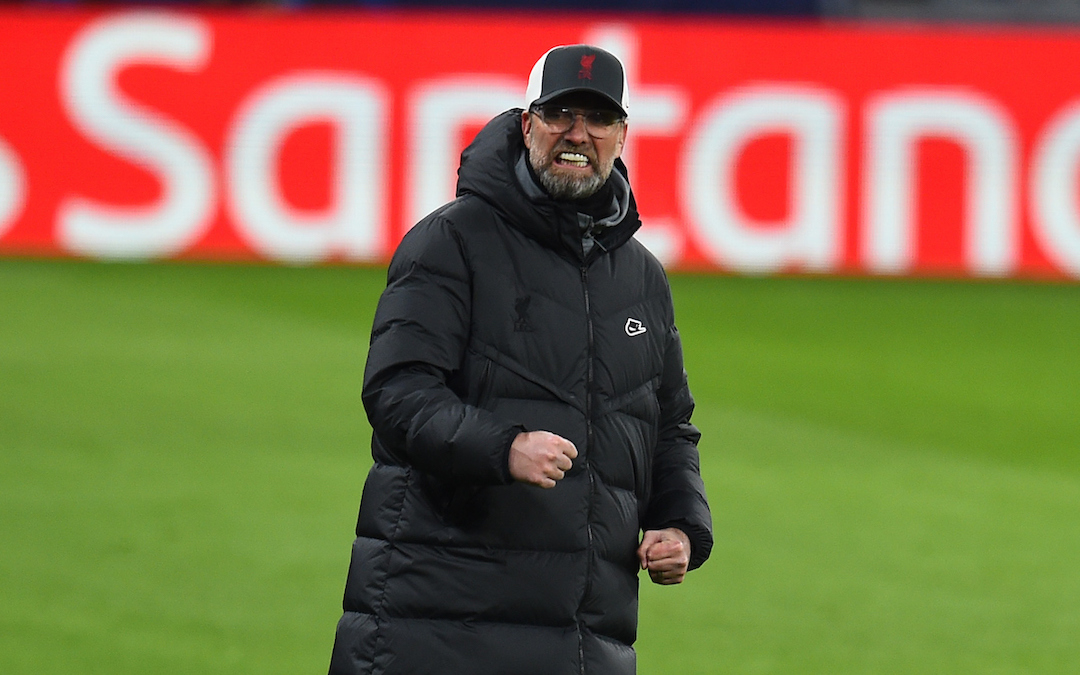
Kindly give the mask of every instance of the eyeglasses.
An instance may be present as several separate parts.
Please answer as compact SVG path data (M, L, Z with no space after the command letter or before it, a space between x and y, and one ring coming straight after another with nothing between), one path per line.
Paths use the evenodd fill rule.
M583 118L587 132L595 138L601 139L608 137L626 117L615 111L601 109L589 110L553 105L533 106L530 111L538 116L553 133L564 133L570 130L579 115Z

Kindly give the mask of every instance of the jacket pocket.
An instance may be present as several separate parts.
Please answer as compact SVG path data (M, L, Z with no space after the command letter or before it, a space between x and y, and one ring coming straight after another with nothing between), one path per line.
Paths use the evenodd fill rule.
M466 375L465 394L462 398L468 404L480 408L489 409L493 397L494 363L490 358L470 348L469 353L469 368Z
M476 388L476 406L482 408L488 408L492 398L492 385L494 366L494 362L483 356L483 363Z

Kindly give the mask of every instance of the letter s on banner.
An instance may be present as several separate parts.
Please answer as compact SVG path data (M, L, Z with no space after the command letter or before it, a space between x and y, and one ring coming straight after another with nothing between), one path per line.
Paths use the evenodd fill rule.
M14 224L24 204L26 188L25 177L16 153L0 138L0 238Z
M832 271L841 253L839 240L843 103L838 97L826 91L807 88L747 87L715 99L692 127L699 130L689 138L689 148L682 163L680 183L683 190L683 202L702 247L713 261L740 272L761 273L776 271L790 265L814 271ZM736 160L743 147L756 136L776 132L790 133L793 138L791 216L781 227L762 231L742 213L737 204L735 172Z
M308 73L283 77L260 88L238 111L228 135L226 151L229 192L228 207L239 231L257 251L273 259L298 263L318 261L339 253L349 260L378 260L383 254L381 242L387 201L386 146L388 96L379 82L349 75L332 73ZM337 127L337 144L330 210L313 214L293 209L283 198L277 184L276 161L281 147L290 131L309 122L329 120Z
M61 96L74 126L102 146L159 175L164 195L158 204L132 207L106 206L81 197L71 197L59 204L59 243L74 253L106 258L138 258L176 254L195 241L208 224L214 208L213 165L207 152L186 128L132 101L123 99L114 84L115 73L130 62L152 63L190 70L201 68L208 59L212 37L207 24L195 17L156 12L131 12L106 17L89 25L75 40L64 56L61 71Z

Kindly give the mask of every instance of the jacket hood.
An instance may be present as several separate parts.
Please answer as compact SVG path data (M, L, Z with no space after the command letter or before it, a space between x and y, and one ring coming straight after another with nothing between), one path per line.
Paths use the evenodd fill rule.
M553 199L529 177L523 177L518 166L526 152L521 130L521 108L515 108L502 113L491 120L462 153L458 175L457 196L475 195L490 203L511 225L550 248L567 251L579 258L584 257L578 209L574 202ZM593 233L599 249L611 250L625 243L641 226L635 200L627 178L626 168L621 159L616 159L610 182L614 181L621 206L615 219L602 219L603 228Z

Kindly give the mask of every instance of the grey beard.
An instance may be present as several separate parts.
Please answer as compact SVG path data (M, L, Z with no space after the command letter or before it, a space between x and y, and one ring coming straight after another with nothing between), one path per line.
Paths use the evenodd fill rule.
M578 178L567 175L559 175L552 171L550 165L542 165L544 158L536 155L540 154L530 150L530 160L539 181L551 197L557 200L577 200L589 197L596 193L605 183L610 172L610 168L605 172L597 172L588 177Z
M586 178L575 178L571 176L557 175L552 172L549 167L545 168L538 172L538 179L552 198L559 200L577 200L586 198L593 195L603 186L604 180L598 175L593 175Z

